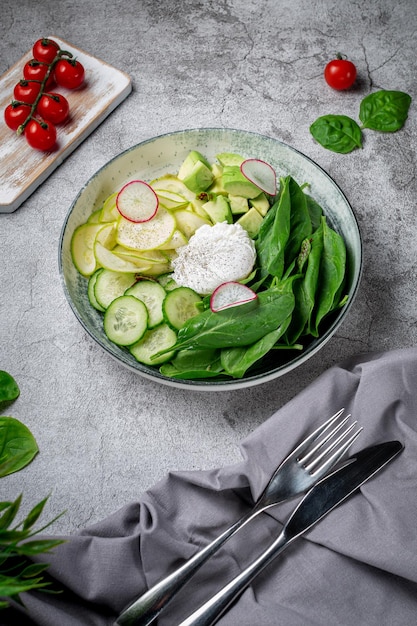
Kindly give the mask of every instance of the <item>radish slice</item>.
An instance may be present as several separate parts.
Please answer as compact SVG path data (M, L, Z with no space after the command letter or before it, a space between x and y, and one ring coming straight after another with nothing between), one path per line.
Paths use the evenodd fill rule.
M210 299L210 307L213 312L218 312L228 308L245 304L251 302L256 303L257 299L257 294L248 287L238 282L231 281L219 285L214 291Z
M263 191L269 195L274 196L276 193L276 174L273 168L267 163L258 159L247 159L240 166L242 174L251 182L257 186Z
M158 197L152 188L145 181L136 180L128 183L120 190L116 198L116 205L119 212L123 217L132 222L138 223L148 221L154 217L157 211L159 204Z

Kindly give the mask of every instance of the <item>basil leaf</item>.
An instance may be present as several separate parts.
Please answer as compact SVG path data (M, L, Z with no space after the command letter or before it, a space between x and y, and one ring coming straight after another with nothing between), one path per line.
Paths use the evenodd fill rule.
M20 392L19 388L16 382L12 376L6 372L1 370L0 373L0 402L10 402L14 400L19 396Z
M348 153L359 147L362 147L362 133L358 124L352 119L343 115L326 115L318 118L310 127L310 131L312 135L320 145L329 150L339 153Z
M35 439L29 429L23 424L15 418L4 416L0 416L0 476L5 476L21 469L30 463L39 450Z
M407 118L409 109L411 102L411 97L406 93L399 91L390 91L382 90L369 95L362 100L360 107L359 117L363 125L362 127L383 132L394 132L402 128Z

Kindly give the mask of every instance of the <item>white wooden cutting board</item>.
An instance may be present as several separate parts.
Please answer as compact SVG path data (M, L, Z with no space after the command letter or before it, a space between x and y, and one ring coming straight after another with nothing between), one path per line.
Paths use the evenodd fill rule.
M32 50L25 55L0 78L0 213L10 213L16 210L22 203L103 120L125 99L132 89L131 81L128 75L53 35L48 37L57 42L61 48L70 52L82 63L85 69L85 82L78 90L70 90L56 86L53 89L67 98L70 106L70 117L65 123L57 125L57 149L52 152L41 152L30 147L23 136L17 136L15 132L8 128L4 121L4 109L13 99L13 88L23 77L23 65L32 58Z

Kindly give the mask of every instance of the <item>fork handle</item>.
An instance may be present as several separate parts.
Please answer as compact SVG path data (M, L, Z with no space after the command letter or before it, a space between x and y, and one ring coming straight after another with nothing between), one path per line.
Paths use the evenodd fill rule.
M180 567L152 587L123 611L116 620L113 626L147 626L153 622L161 612L201 566L234 534L262 511L255 507L227 529L209 544L190 558Z
M237 576L213 596L190 616L179 624L179 626L212 626L221 616L231 604L266 566L292 542L293 538L287 538L284 528L281 533L277 538L259 557Z

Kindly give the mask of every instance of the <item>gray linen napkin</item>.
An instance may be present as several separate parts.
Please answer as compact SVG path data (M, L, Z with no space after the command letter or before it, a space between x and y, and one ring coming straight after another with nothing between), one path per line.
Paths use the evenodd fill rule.
M35 624L41 626L109 626L124 607L244 513L259 496L278 463L304 436L342 406L364 426L364 431L353 450L386 440L399 439L405 446L404 452L348 501L331 513L304 538L295 543L263 572L219 621L219 626L326 626L330 624L341 626L406 626L417 623L417 348L384 353L358 356L330 369L260 426L241 443L243 462L215 470L171 473L142 496L138 502L129 504L105 520L73 536L50 557L50 573L64 591L61 595L27 594L24 599L32 621L25 622L24 614L16 609L0 615L1 624ZM270 510L231 539L213 559L206 564L157 621L159 626L176 626L274 539L298 499Z

